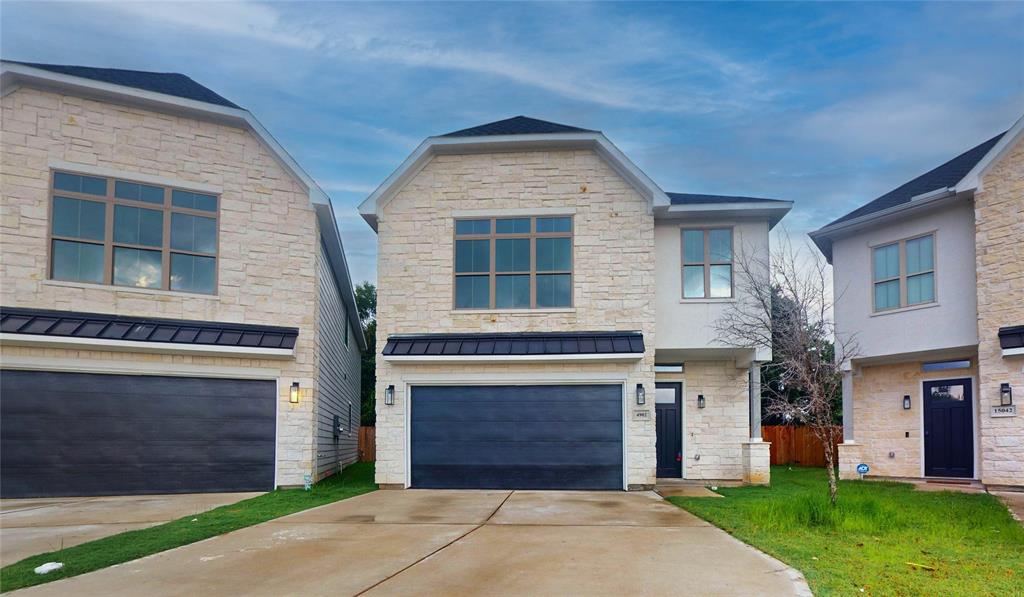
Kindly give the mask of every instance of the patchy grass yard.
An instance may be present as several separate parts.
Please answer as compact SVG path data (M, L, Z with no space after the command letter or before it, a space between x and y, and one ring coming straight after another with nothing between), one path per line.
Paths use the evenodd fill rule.
M828 502L824 469L772 467L772 487L719 488L726 499L672 497L669 501L690 511L748 543L804 572L815 595L1024 595L1024 529L995 497L987 494L915 491L909 483L840 481L839 504L834 510Z
M0 591L9 591L73 576L132 560L236 530L300 511L374 491L377 487L373 482L373 463L357 463L346 468L342 473L314 485L310 492L299 489L276 490L260 496L153 527L122 533L54 552L33 556L0 569ZM64 562L64 569L39 576L33 572L34 568L49 561Z

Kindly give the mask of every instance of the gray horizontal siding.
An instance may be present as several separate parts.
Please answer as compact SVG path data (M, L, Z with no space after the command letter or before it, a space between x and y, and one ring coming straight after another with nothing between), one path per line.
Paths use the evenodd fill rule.
M319 358L316 430L316 475L318 479L331 475L358 459L358 432L360 420L360 353L355 334L359 331L349 328L348 342L345 341L345 333L349 323L333 272L328 262L324 248L320 244L317 260L319 295L318 328L318 354ZM336 442L334 436L334 416L339 417L342 429Z

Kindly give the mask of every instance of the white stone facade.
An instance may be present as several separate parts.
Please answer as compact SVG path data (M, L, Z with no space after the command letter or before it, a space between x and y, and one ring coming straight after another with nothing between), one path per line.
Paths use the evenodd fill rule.
M315 472L314 416L318 377L316 256L320 248L317 219L308 192L251 132L230 126L56 92L21 87L2 97L2 182L0 186L0 304L7 306L295 327L299 329L294 358L288 360L197 356L3 346L1 353L5 367L58 363L70 370L254 377L278 380L277 484L302 485L304 475ZM50 175L54 162L66 169L102 169L126 176L143 175L220 189L218 284L215 296L53 281L47 279ZM289 386L294 380L310 390L298 404L289 403Z

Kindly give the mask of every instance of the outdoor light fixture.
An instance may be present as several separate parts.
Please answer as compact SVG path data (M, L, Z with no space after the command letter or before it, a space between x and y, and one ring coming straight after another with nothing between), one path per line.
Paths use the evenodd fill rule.
M300 389L300 385L298 381L296 381L291 384L290 389L289 402L296 405L299 401Z
M1000 406L1012 406L1012 386L1008 383L1001 383L1000 388Z
M705 408L706 401L704 395L700 394L699 394L697 398L697 405L699 409L701 409Z
M385 404L389 406L394 405L394 396L395 390L394 385L389 385L385 391Z
M636 384L636 405L644 405L646 397L645 394L645 387L641 384Z
M910 410L911 408L911 397L908 395L904 395L903 398L903 409L906 410Z

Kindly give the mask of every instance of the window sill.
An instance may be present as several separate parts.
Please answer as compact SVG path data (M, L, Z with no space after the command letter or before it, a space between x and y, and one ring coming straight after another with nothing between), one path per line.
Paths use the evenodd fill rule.
M940 303L936 302L929 302L931 303L926 303L882 311L874 312L870 313L870 317L875 317L912 311L936 307L940 306Z
M549 308L527 309L451 309L452 315L467 314L513 314L524 315L554 313L573 313L577 310L573 307L567 308Z
M162 296L172 296L186 298L217 299L217 295L158 289L136 288L131 287L57 280L44 280L42 285L51 286L96 290L104 290L116 292L124 292Z
M732 303L737 301L737 297L723 297L721 298L684 298L679 300L680 304L689 304L712 303Z

